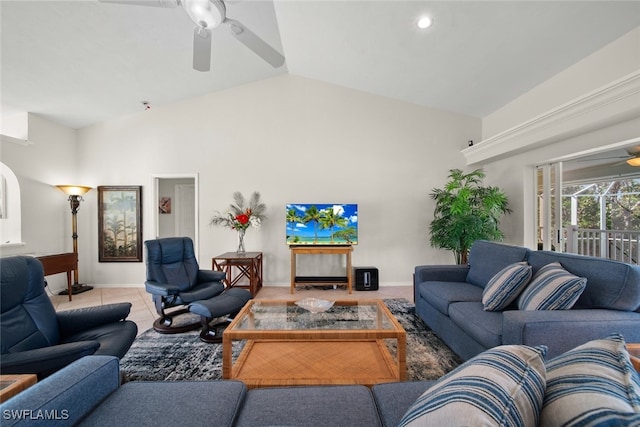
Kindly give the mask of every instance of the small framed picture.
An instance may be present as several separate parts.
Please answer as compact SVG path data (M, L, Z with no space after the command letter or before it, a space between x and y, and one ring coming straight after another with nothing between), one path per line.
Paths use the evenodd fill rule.
M159 208L159 213L162 214L170 214L171 212L171 198L169 197L163 196L165 197L160 197L158 206Z

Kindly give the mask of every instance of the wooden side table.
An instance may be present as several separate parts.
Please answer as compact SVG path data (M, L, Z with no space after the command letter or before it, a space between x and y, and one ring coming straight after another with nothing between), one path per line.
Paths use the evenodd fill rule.
M253 298L263 286L263 256L262 252L246 252L242 255L235 252L228 252L212 258L212 270L224 271L226 275L224 281L228 287L248 288ZM239 284L243 279L247 279L248 284Z
M78 261L78 254L73 252L71 253L67 253L50 255L37 257L38 260L43 264L44 274L46 276L65 272L67 275L68 295L69 301L72 301L72 284L71 273L77 271ZM77 281L77 277L73 278Z
M37 376L34 374L17 374L13 375L0 375L0 403L5 401L21 392L37 382Z
M315 246L311 245L307 246L300 246L290 245L291 255L291 295L295 290L297 284L315 284L341 282L346 283L349 295L352 293L352 273L351 256L353 249L351 245L337 246ZM346 259L346 269L345 276L333 277L313 276L315 277L305 277L297 276L296 270L297 254L307 254L311 255L322 254L345 255Z

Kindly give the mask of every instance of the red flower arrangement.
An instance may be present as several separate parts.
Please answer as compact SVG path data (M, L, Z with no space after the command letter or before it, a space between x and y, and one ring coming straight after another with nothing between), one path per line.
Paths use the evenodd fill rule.
M245 208L245 200L240 192L234 192L234 198L235 204L231 204L228 211L225 213L216 212L214 216L211 218L210 225L220 225L228 227L234 230L243 231L251 226L254 228L259 229L263 220L265 219L264 213L266 209L266 205L260 202L260 195L257 191L253 193L249 201L249 206Z

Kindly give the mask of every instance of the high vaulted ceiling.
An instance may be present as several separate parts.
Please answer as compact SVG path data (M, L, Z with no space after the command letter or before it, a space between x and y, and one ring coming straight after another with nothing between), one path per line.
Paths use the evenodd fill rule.
M96 0L0 1L0 99L3 116L30 111L74 129L143 110L142 101L149 101L153 107L288 73L430 107L478 117L484 117L554 75L640 25L640 1L493 1L269 0L228 0L227 15L241 22L286 56L285 66L274 69L230 35L222 26L213 31L211 72L199 72L192 69L193 24L182 7L174 9L103 3ZM421 14L430 14L434 24L427 30L418 30L415 24Z

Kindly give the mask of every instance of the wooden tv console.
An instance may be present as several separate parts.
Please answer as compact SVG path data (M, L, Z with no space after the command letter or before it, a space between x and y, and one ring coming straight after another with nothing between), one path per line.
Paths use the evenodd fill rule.
M297 285L319 284L338 283L345 283L349 294L352 294L352 267L351 256L353 249L352 245L320 246L306 245L302 246L290 245L291 257L291 294L293 294ZM296 267L297 255L318 255L320 254L345 255L346 259L346 276L297 276Z

